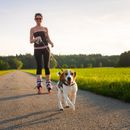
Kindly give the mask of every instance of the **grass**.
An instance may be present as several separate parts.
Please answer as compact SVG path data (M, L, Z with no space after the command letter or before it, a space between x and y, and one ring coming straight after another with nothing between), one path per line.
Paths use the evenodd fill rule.
M91 91L98 94L115 98L128 102L130 102L130 68L91 68L87 69L73 69L76 71L77 75L77 82L80 89ZM51 69L52 80L57 81L58 79L58 77L56 73L60 71L57 69ZM23 70L25 71L34 74L36 70ZM45 77L44 72L43 70L43 78Z
M0 70L0 76L14 71L15 70Z

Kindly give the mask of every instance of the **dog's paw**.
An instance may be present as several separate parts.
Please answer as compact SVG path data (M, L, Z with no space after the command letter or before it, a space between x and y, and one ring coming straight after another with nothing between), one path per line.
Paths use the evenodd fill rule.
M64 109L62 108L60 108L59 111L64 111Z
M65 108L69 108L69 106L65 106Z

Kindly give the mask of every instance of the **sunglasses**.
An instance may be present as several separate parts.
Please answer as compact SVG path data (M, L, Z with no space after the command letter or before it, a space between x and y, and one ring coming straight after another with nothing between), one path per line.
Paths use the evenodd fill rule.
M42 20L42 18L35 18L35 20Z

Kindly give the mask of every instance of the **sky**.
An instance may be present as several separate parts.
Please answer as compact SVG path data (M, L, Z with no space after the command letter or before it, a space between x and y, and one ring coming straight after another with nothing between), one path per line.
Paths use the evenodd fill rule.
M0 56L22 54L30 53L33 54L34 52L33 44L30 44L29 39L30 28L35 26L34 15L35 13L39 12L43 14L43 21L42 26L48 27L49 33L51 39L54 44L54 48L51 48L51 52L55 54L95 54L99 53L103 55L118 55L126 51L130 50L130 0L70 0L0 0Z

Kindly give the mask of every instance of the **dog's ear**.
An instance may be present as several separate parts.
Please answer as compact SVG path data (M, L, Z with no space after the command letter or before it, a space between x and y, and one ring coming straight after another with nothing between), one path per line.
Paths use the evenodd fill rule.
M74 72L74 77L76 77L76 72Z
M61 72L58 72L57 75L60 76L61 74Z

